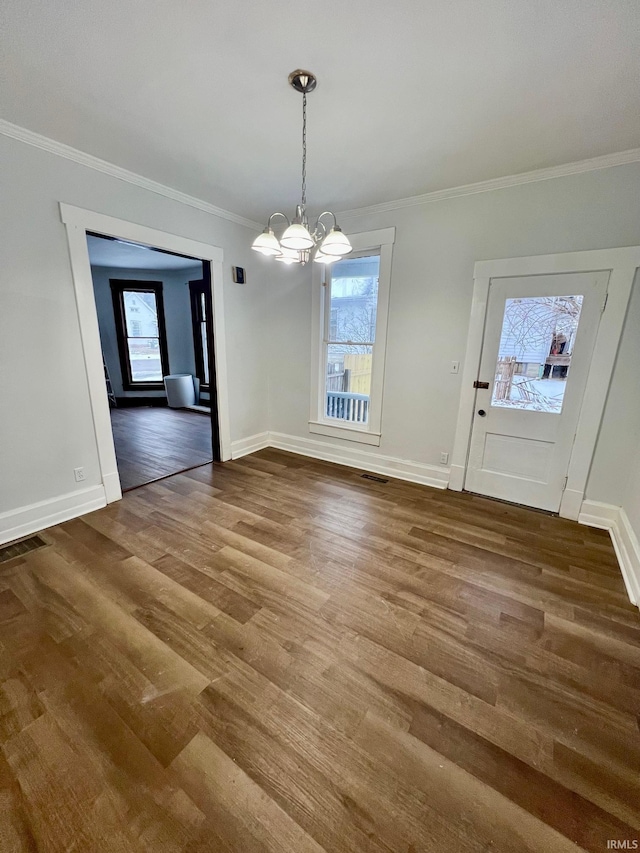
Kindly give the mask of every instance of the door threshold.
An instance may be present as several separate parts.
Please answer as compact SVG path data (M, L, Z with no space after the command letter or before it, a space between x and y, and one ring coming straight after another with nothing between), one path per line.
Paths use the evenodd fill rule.
M126 488L122 488L122 493L124 494L149 485L154 484L174 476L185 473L204 466L213 464L215 460L211 459L210 461L196 464L155 478L146 482Z
M525 509L551 517L559 517L559 511L551 511L507 500L470 491L466 489L462 489L463 493L488 500L507 505Z

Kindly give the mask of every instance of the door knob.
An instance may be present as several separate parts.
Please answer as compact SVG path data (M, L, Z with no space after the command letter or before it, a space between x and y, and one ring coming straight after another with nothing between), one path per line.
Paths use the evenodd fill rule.
M486 416L486 412L484 409L480 409L477 413L479 416L484 417Z

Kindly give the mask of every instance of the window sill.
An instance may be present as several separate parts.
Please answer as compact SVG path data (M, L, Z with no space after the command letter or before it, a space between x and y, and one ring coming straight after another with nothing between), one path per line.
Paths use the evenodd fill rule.
M310 433L323 435L335 438L376 446L380 446L381 433L347 426L336 426L325 422L309 421L309 429Z

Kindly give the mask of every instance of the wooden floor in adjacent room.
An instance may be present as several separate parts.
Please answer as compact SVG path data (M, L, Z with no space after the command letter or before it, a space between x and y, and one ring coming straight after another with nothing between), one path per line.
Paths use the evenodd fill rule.
M211 419L209 415L198 412L160 407L134 407L130 408L111 409L111 420L119 474L123 490L128 490L178 472L212 461Z
M41 533L46 545L0 565L0 851L283 853L465 853L469 851L606 851L610 841L640 840L640 616L628 601L608 534L519 507L396 481L362 480L361 472L269 449L235 462L199 468L128 493L120 503Z

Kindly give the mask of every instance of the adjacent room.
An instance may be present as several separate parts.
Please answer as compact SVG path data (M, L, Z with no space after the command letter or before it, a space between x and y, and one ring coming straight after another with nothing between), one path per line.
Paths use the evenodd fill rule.
M207 308L211 304L210 287L204 278L202 261L90 233L87 239L112 429L121 487L125 491L209 462L213 459Z
M0 853L531 853L640 849L640 55L638 0L443 0L266 5L255 0L177 4L114 0L110 4L4 0L0 35L4 84L0 94Z

